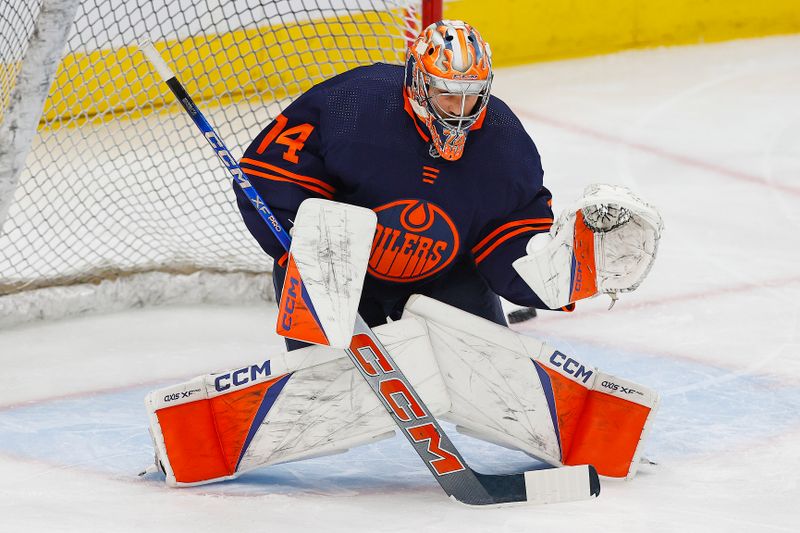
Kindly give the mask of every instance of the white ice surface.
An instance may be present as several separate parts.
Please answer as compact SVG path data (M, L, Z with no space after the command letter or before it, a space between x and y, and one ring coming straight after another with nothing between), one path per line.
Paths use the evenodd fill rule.
M661 391L662 404L644 453L660 465L646 468L631 482L605 481L598 500L561 505L472 510L447 501L405 442L396 438L338 456L262 469L230 483L180 490L166 489L156 475L138 479L135 472L151 460L142 397L155 386L257 360L281 347L274 333L274 311L268 308L208 306L150 309L24 326L0 331L0 531L425 531L795 531L800 517L800 335L800 236L800 35L699 46L643 51L499 70L494 90L517 111L539 147L557 212L593 180L626 184L660 208L667 223L657 263L642 287L606 312L607 299L582 303L573 314L544 313L519 327L586 362ZM455 435L469 461L486 471L507 472L534 465L527 457Z

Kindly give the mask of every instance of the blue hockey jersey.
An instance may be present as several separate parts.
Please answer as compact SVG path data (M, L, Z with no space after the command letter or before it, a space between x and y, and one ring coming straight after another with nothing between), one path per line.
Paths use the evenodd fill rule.
M403 95L403 66L377 64L351 70L318 84L299 97L256 137L240 161L242 170L285 227L289 227L301 202L310 197L321 197L373 209L379 218L363 294L377 299L402 297L419 291L420 287L445 274L459 261L470 257L494 292L519 305L547 308L510 266L513 261L525 254L525 245L533 234L548 230L552 224L551 195L543 185L543 173L537 148L516 117L502 100L492 96L484 113L469 132L463 156L454 162L431 156L427 131L417 119ZM247 227L264 250L279 262L285 261L284 250L239 188L235 186L239 208Z

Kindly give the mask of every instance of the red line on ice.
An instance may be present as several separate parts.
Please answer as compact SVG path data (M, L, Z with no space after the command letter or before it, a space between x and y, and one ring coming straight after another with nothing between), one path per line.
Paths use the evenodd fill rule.
M617 303L612 311L605 309L593 309L580 312L580 301L575 311L569 317L570 322L584 318L592 318L604 313L637 312L650 308L689 301L700 301L704 299L766 289L775 289L787 285L800 283L800 276L795 275L783 278L779 278L757 282L747 282L730 286L713 288L708 290L684 293L652 300L625 305L623 301ZM614 345L630 352L634 351L656 356L687 360L722 369L740 371L742 367L717 361L709 361L694 354L670 350L665 350L630 342L619 342ZM573 331L568 334L558 333L559 337L566 340L573 340L589 344L598 342L596 338L588 335L582 335ZM524 324L510 329L529 334L544 334L546 328L537 327L533 324L527 326ZM772 378L780 377L784 381L793 385L797 384L795 378L788 379L785 375L777 376L772 373L767 373Z
M705 290L672 295L652 300L648 300L627 304L622 300L616 304L612 312L640 311L647 308L688 301L698 301L709 298L765 289L775 289L791 284L800 283L800 275L791 276L758 282L745 282L735 285L712 288ZM596 309L580 312L580 304L579 302L576 311L570 316L571 321L582 317L591 317L608 311L604 309Z
M694 301L717 296L722 296L757 290L778 288L789 284L800 283L800 276L792 276L759 282L747 282L731 286L712 288L708 290L692 292L629 304L623 300L615 306L613 312L617 314L688 301ZM85 398L97 395L122 392L133 389L149 386L156 388L191 379L184 375L172 378L167 377L155 380L86 391L78 391L49 397L18 401L0 406L0 411L4 411L18 409L56 401ZM598 309L581 311L579 305L577 311L571 314L569 320L574 321L608 312L606 309ZM648 349L648 353L655 355L660 355L697 360L694 356L675 353L659 352ZM517 331L524 332L534 332L536 328L524 327L511 328ZM569 335L573 338L583 340L579 335Z
M160 388L191 379L184 376L175 379L165 378L111 387L67 393L41 398L36 398L29 400L23 400L6 404L0 404L0 412L22 408L31 407L42 404L58 401L80 399L101 395L125 392L129 390L146 387ZM144 396L141 403L144 404Z
M660 148L632 141L606 133L563 121L526 110L515 109L516 114L527 119L544 123L554 127L576 133L608 143L622 145L672 161L680 164L705 170L724 176L753 184L775 189L792 194L800 196L800 188L767 180L763 177L728 168L708 161L665 150Z

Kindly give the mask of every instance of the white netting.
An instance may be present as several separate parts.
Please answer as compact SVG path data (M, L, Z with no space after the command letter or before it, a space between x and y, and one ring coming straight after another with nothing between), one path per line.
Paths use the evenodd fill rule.
M287 1L239 0L225 2L194 0L81 0L34 142L0 235L0 315L16 312L7 296L52 286L90 286L152 272L186 275L197 272L262 274L271 271L271 262L245 230L235 206L229 177L169 92L151 73L143 56L132 46L143 36L153 41L237 158L254 136L301 91L321 80L355 66L376 61L402 62L408 35L419 27L413 2L348 0ZM41 0L5 0L0 8L0 120L6 108L16 69L22 58Z
M0 6L0 122L4 116L4 111L8 106L10 96L26 50L30 35L40 7L38 2L2 2Z

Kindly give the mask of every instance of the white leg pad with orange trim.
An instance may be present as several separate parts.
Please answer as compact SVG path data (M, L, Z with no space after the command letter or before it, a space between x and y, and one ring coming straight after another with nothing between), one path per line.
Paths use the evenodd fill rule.
M451 409L441 417L456 424L460 432L511 448L518 449L553 465L593 464L601 476L630 477L634 475L641 455L641 443L651 422L659 398L655 392L640 385L600 372L542 342L424 296L413 296L406 305L403 318L412 316L425 321L430 341L450 397Z
M199 377L184 383L151 392L146 401L157 458L162 464L167 483L172 486L192 486L232 478L258 467L342 452L350 448L393 435L396 425L343 351L322 346L314 346L274 356L268 360L229 371ZM375 332L432 411L437 414L449 410L449 399L429 344L425 327L421 322L409 318L376 328Z
M429 298L414 295L407 304L403 319L374 329L380 339L434 415L453 422L464 433L522 451L556 466L592 464L602 476L629 477L635 474L642 441L657 402L657 395L645 387L605 374L541 342ZM311 346L229 371L207 375L150 393L146 400L155 449L170 486L188 486L233 478L258 467L336 453L392 435L395 424L343 351L323 346Z
M546 392L531 357L537 355L541 349L537 340L517 334L509 329L427 297L415 295L408 300L402 318L412 316L425 321L433 349L451 400L451 409L441 417L456 424L463 433L512 448L528 451L534 442L535 456L552 464L558 464L561 457L557 433Z
M527 255L514 261L513 267L543 302L554 310L570 303L602 293L610 294L615 299L617 293L633 291L639 286L650 270L655 259L663 223L656 208L645 202L625 187L603 184L595 184L587 187L583 195L574 205L563 212L549 232L535 235L528 244Z

